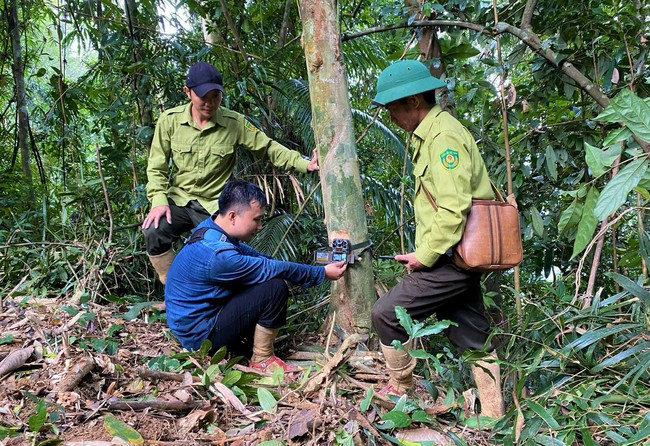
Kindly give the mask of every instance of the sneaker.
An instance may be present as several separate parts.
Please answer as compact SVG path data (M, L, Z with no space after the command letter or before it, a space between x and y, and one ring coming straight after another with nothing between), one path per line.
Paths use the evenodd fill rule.
M303 370L299 367L290 365L286 363L275 355L273 355L268 359L264 361L258 362L249 361L249 367L262 371L271 372L278 367L281 367L285 373L297 373Z

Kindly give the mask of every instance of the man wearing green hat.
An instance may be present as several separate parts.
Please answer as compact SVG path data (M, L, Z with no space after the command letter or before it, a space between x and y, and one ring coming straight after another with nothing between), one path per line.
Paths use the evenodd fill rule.
M413 200L415 212L416 231L414 252L394 256L396 260L403 264L409 273L393 288L376 302L372 310L373 325L379 336L390 379L382 393L400 394L412 386L412 375L417 360L409 354L413 342L396 317L395 306L404 307L412 318L422 320L434 314L441 320L445 319L455 322L445 333L460 352L470 349L492 351L492 345L485 345L489 336L490 325L485 313L480 283L481 273L466 271L455 266L448 254L461 237L473 199L494 199L486 167L475 141L469 132L459 121L436 105L435 89L445 87L446 83L432 76L426 66L419 61L403 60L392 64L381 73L377 81L377 93L372 101L373 105L385 108L395 124L411 134L413 172L415 176L415 195ZM503 415L503 400L500 387L500 368L493 355L486 361L480 361L471 367L478 390L481 403L481 414L495 418ZM395 340L400 341L405 349L397 349L391 345Z

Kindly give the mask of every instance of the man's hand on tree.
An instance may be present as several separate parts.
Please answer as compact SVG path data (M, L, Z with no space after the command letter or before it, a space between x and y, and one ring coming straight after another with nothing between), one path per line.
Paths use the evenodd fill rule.
M167 205L161 205L152 208L146 217L142 225L142 229L148 229L153 222L154 228L158 228L161 218L165 217L168 223L171 224L172 220L170 207Z
M318 171L319 169L318 154L316 149L314 149L312 154L312 158L308 164L307 169L308 172Z

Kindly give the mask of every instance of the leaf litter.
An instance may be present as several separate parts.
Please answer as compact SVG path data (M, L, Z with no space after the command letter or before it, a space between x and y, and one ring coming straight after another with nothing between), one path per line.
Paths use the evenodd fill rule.
M437 399L409 400L410 410L378 395L372 390L383 387L387 376L379 353L356 348L362 339L352 336L328 349L332 354L321 353L324 340L316 337L301 345L284 340L280 350L291 362L304 368L303 376L291 381L279 373L262 375L231 358L218 354L211 358L203 352L185 352L174 339L164 322L164 314L151 305L140 306L141 311L128 313L120 305L85 303L83 310L67 306L61 299L23 299L5 300L0 320L0 446L51 444L98 446L116 444L139 445L261 445L454 444L449 435L462 438L470 444L488 444L489 432L469 429L454 422L453 410L470 410L443 404L444 389ZM390 416L397 408L410 413L405 424L391 425ZM419 389L418 395L427 395L426 389Z

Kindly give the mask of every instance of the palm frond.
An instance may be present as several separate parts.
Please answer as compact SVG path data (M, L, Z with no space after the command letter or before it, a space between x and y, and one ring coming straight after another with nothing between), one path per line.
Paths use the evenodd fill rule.
M373 116L361 110L356 109L352 109L353 117L361 123L365 127L370 126L368 130L368 135L375 138L389 148L393 148L396 155L400 160L404 158L405 147L400 137L384 124ZM408 161L410 168L410 158Z
M310 152L315 146L311 123L312 117L309 87L306 81L295 79L289 79L277 82L274 86L274 93L273 98L277 106L278 113L288 117L290 121L289 125L292 126L292 133L296 134L300 139L304 147Z
M294 220L294 216L290 214L279 214L267 220L262 229L251 242L251 246L263 253L272 254L277 251L273 257L284 260L294 260L299 257L299 250L296 241L300 239L297 236L300 231L300 225L298 221ZM288 228L290 232L286 235Z

